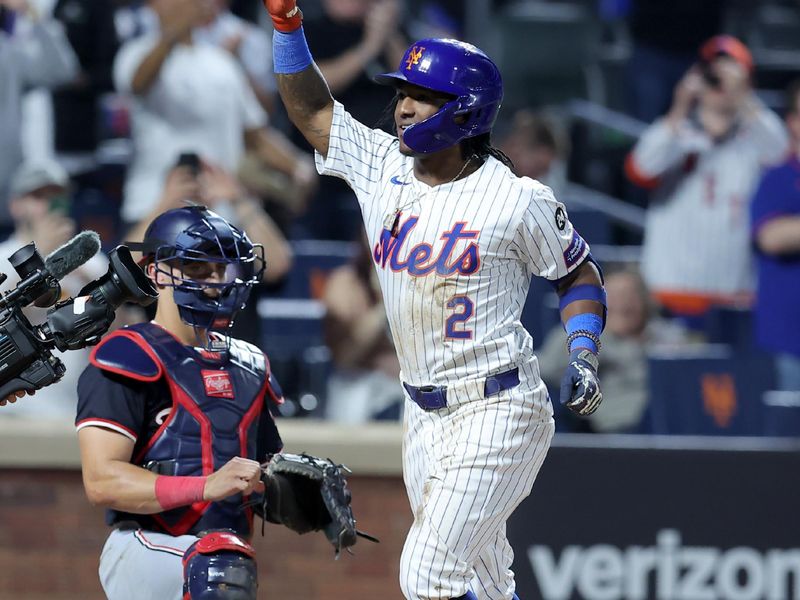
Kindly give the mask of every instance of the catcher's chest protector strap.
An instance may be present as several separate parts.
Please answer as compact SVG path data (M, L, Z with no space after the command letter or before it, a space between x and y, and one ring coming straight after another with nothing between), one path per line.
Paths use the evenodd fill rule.
M255 600L257 596L257 571L254 548L242 538L232 533L224 531L215 531L205 535L189 547L184 554L183 562L184 572L183 600Z

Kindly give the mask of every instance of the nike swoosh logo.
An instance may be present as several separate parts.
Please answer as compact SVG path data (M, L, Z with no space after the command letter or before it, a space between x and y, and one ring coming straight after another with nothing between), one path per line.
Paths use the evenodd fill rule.
M404 182L399 180L397 176L393 176L390 180L392 184L399 185L408 185L412 182Z

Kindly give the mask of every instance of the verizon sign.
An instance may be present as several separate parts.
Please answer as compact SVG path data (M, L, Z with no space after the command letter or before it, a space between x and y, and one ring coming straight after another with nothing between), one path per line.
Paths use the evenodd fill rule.
M729 439L717 447L636 447L629 443L624 447L584 447L557 445L552 448L529 497L519 506L508 523L508 538L515 552L514 570L520 599L530 600L800 600L800 477L800 444L762 448Z
M668 529L659 532L653 546L631 546L623 549L605 543L586 547L568 545L557 557L550 547L535 545L530 547L527 554L542 597L548 600L568 600L576 596L593 600L722 600L777 600L800 599L800 549L774 549L764 552L748 547L739 547L723 550L713 547L683 546L679 531Z

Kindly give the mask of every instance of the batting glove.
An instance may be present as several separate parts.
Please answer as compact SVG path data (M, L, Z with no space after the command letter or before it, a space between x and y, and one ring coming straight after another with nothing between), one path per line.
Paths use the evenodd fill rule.
M275 29L282 32L290 33L300 28L302 24L302 13L296 4L296 0L263 0L266 7L273 21Z
M577 348L571 354L569 363L562 378L560 390L560 402L574 413L583 416L590 415L596 410L602 401L602 394L597 373L598 363L597 356L589 350L584 348Z

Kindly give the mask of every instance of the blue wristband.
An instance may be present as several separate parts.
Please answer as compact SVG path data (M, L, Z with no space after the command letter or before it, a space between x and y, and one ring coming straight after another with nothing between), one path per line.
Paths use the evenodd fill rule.
M583 313L574 316L569 319L565 326L569 341L568 351L571 353L574 349L579 347L586 348L596 354L599 349L597 341L598 341L603 328L603 319L598 315L591 313ZM585 336L579 334L584 332L589 334ZM577 331L579 335L573 336Z
M274 70L275 74L291 74L301 72L314 63L309 49L307 43L302 26L298 29L288 33L275 30L273 36L273 52Z
M606 293L604 287L588 284L582 284L571 288L559 299L559 309L562 310L570 303L578 300L591 300L599 303L606 307Z

